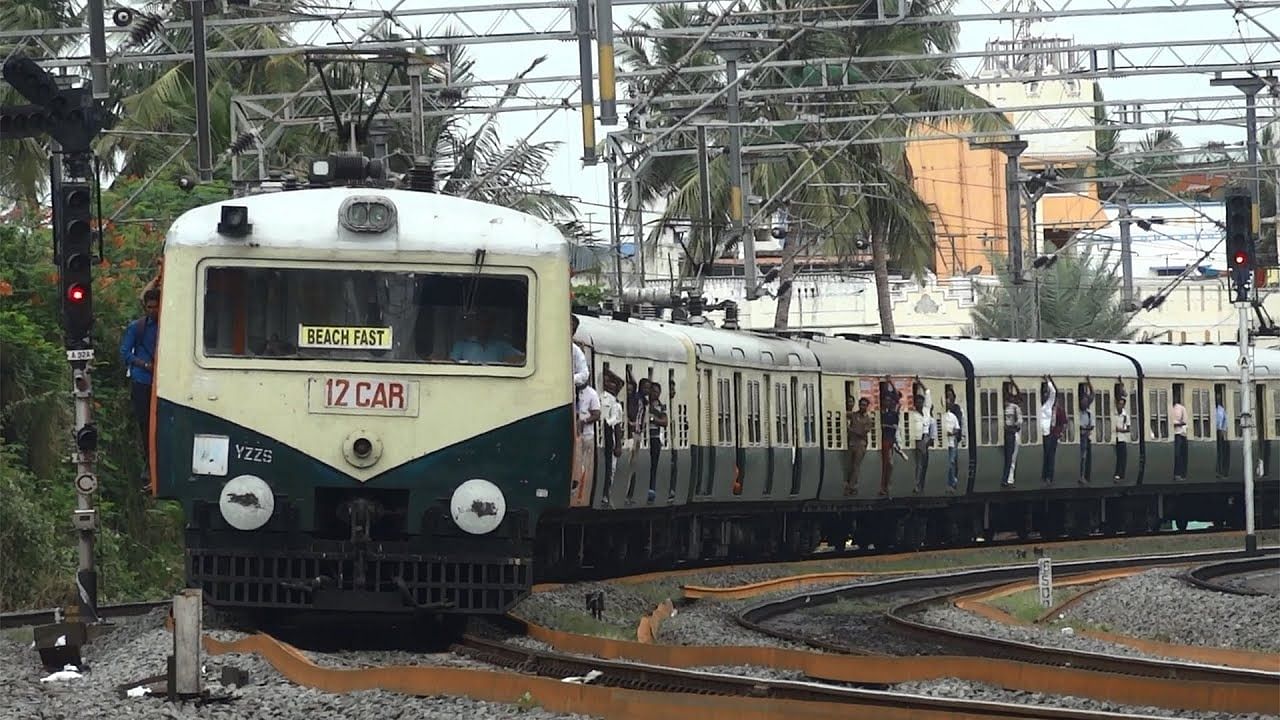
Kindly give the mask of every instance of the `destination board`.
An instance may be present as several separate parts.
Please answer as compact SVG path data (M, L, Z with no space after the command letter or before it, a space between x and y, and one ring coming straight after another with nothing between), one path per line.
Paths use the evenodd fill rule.
M300 325L298 327L298 338L297 345L302 348L337 349L390 350L392 346L392 329L387 327L319 326Z

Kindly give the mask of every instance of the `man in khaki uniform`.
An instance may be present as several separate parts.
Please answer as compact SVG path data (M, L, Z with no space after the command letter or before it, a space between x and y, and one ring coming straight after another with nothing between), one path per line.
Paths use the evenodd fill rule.
M866 397L858 399L858 411L852 411L851 407L852 403L851 399L847 404L848 456L849 467L844 489L844 495L856 495L861 465L866 454L869 440L869 436L874 426L875 416L868 411L869 401Z

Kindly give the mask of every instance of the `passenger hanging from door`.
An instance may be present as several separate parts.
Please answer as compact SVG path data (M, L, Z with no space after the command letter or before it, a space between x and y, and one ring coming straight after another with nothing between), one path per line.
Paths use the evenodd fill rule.
M880 383L881 447L881 479L880 496L887 496L892 475L893 460L892 455L896 452L906 460L905 455L898 444L897 432L901 417L900 402L901 394L894 385L891 377L886 374Z
M576 472L571 487L570 506L581 507L590 504L591 492L594 475L595 445L595 427L601 416L601 402L599 396L593 387L588 382L577 393L576 409L579 432L578 436Z
M868 410L871 401L865 397L859 398L857 411L852 410L853 398L847 398L848 458L848 470L844 487L844 495L851 496L857 494L860 468L866 454L870 434L874 426L874 417Z
M1056 413L1057 393L1056 388L1050 376L1044 374L1040 394L1041 403L1038 416L1040 433L1042 438L1042 482L1046 484L1052 484L1054 477L1057 443L1059 435Z
M1218 388L1215 392L1215 428L1217 459L1216 466L1218 479L1225 479L1229 477L1230 471L1230 461L1228 437L1228 418L1224 403L1222 390Z
M666 408L661 399L662 385L652 381L649 385L648 414L649 451L650 459L650 476L647 497L650 504L656 500L656 486L657 476L663 443L663 435L668 425L668 417Z
M1173 480L1178 481L1185 480L1188 460L1186 409L1183 403L1183 385L1174 383L1172 390L1173 402L1170 418L1173 427L1174 435L1173 439L1174 457Z
M942 427L942 436L945 440L947 453L947 488L950 493L956 491L958 486L958 451L963 439L963 412L956 400L956 394L949 384L945 390L944 399L945 404Z
M1094 390L1090 380L1086 375L1085 382L1080 387L1079 394L1080 416L1079 420L1080 440L1080 463L1081 473L1079 481L1081 485L1089 484L1091 477L1092 447L1092 435L1095 425L1095 419L1092 407L1094 396Z
M1005 385L1005 404L1003 416L1004 426L1003 444L1004 456L1003 476L1002 485L1006 487L1013 487L1015 479L1017 451L1020 443L1020 431L1022 420L1022 412L1020 403L1021 393L1011 375L1009 380Z
M1126 406L1127 402L1122 383L1118 382L1116 387L1115 400L1116 409L1115 428L1115 463L1114 482L1119 483L1125 480L1126 476L1127 456L1127 447L1130 437L1130 417Z
M624 443L625 411L617 396L624 386L622 379L609 370L605 370L603 384L604 392L600 395L601 407L601 418L603 422L604 455L606 462L604 473L604 481L601 500L603 504L608 505L613 482Z
M915 463L915 482L913 492L917 494L923 492L927 476L930 447L933 435L932 400L931 391L916 377L913 383L913 389L911 420L911 438Z

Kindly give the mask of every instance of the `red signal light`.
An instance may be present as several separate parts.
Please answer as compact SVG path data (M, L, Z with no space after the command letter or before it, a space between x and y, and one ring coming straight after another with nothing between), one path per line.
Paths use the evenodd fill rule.
M87 299L88 293L86 288L81 285L77 284L69 287L67 291L67 299L73 303L82 303Z
M1243 266L1246 262L1247 258L1246 254L1242 251L1237 251L1233 256L1233 264L1236 266Z

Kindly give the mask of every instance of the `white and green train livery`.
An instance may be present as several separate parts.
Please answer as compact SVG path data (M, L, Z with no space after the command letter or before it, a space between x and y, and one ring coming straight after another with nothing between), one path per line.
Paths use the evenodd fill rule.
M573 438L566 241L556 227L512 210L427 192L362 188L314 188L254 195L194 209L176 221L167 234L153 428L155 494L181 501L187 515L187 580L216 605L282 610L503 612L529 591L534 529L545 510L566 506Z

